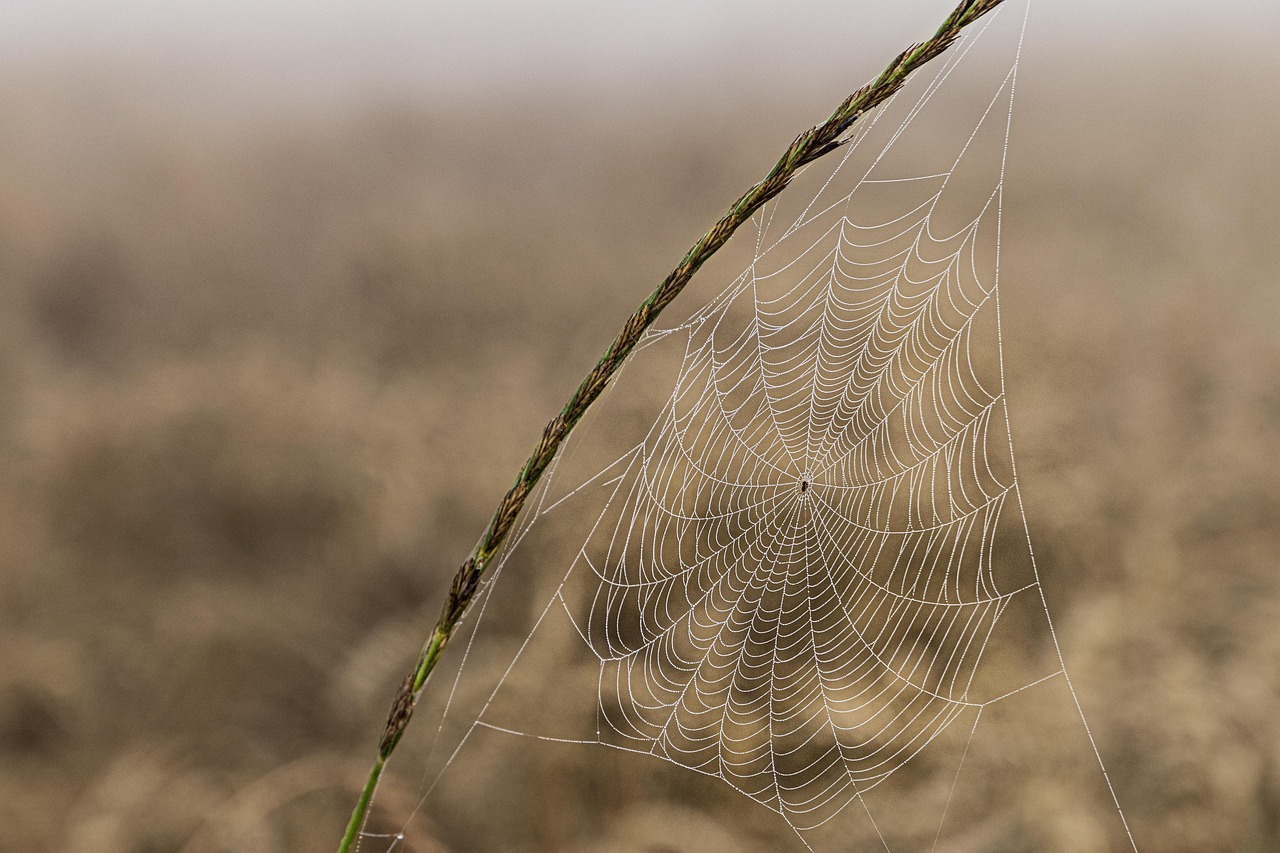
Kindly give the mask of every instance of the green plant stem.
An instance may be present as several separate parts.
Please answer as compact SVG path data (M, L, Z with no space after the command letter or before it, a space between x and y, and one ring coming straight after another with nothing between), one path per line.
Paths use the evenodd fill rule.
M353 848L363 826L363 820L372 802L373 796L386 761L380 754L372 767L369 775L363 788L340 844L340 851L347 851Z
M765 177L742 195L712 228L691 247L677 266L639 306L563 408L545 427L542 437L499 504L482 536L453 579L445 604L432 635L424 645L414 667L402 683L389 712L376 759L338 850L349 853L365 822L380 774L407 726L423 686L474 597L487 566L505 540L530 493L564 441L663 309L679 294L701 266L761 207L785 188L799 169L846 143L845 133L857 120L897 92L912 72L944 52L967 26L998 6L1004 0L962 0L931 38L900 53L877 78L847 97L826 120L796 137Z

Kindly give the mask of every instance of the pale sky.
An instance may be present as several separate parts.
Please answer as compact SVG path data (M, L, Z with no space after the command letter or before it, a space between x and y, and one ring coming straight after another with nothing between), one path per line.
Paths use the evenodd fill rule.
M923 37L940 21L955 0L567 0L71 0L0 0L0 66L71 59L144 60L215 67L237 75L267 75L288 85L310 82L325 85L405 84L448 91L463 88L502 89L528 86L623 82L629 79L677 79L706 72L729 71L747 57L756 76L799 73L807 63L836 68L850 51L886 50ZM1033 44L1082 45L1109 50L1159 39L1228 47L1236 39L1275 43L1280 35L1280 0L1160 0L1033 0L1029 38Z

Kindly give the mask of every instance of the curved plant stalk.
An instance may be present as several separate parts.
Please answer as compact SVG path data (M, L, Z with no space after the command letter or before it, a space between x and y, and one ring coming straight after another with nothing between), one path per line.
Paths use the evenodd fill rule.
M537 446L498 505L484 533L454 577L446 601L435 628L395 696L379 745L377 755L340 845L338 853L350 853L364 825L382 771L409 722L420 693L456 627L473 600L487 566L502 545L534 487L564 441L663 309L680 293L695 273L758 209L782 191L801 168L848 142L845 133L857 120L897 92L913 72L945 51L966 27L1001 4L1004 0L962 0L931 38L900 53L877 78L846 98L827 120L797 136L766 176L740 197L722 218L692 246L678 265L639 306L557 416L548 423Z

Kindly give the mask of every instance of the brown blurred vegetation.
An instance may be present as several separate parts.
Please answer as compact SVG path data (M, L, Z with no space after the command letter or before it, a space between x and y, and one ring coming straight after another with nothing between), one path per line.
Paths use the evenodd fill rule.
M447 579L540 429L634 303L803 123L819 118L841 92L674 106L649 98L603 98L593 107L549 95L507 103L433 104L390 98L332 107L236 113L112 75L9 73L0 84L0 673L0 849L18 851L323 850L334 846L370 757L395 683L428 629ZM1169 64L1136 71L1120 85L1042 69L1021 90L1009 191L1004 300L1010 396L1028 516L1069 665L1142 848L1160 851L1280 850L1280 369L1277 225L1280 221L1280 120L1274 73L1241 66L1198 78ZM419 817L413 850L721 851L793 844L772 824L707 812L686 792L619 783L593 798L589 755L528 774L579 773L580 781L545 783L565 796L519 844L483 815ZM1010 775L994 778L959 850L1098 850L1040 819L1036 798L1066 796ZM393 816L413 807L413 768L379 802Z

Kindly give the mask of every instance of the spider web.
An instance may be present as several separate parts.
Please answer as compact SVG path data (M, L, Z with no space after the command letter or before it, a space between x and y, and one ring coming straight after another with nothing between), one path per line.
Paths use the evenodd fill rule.
M1006 155L1025 14L1004 8L954 47L942 65L864 123L839 158L756 215L754 235L732 242L746 261L725 287L680 297L690 313L647 334L599 413L558 457L484 591L456 675L427 689L443 695L423 800L436 796L467 747L483 732L636 752L718 779L780 816L810 849L845 849L829 831L860 814L888 850L870 795L935 749L960 754L932 837L935 847L983 713L1033 687L1064 685L1128 844L1136 849L1058 651L1031 548L1014 465L1002 362L998 274ZM513 556L533 550L543 572L565 542L573 544L552 591L535 595L506 571ZM485 619L536 600L529 632L509 633L501 654L481 646ZM1052 644L1051 664L983 665L1038 629ZM464 676L481 657L492 677L472 686ZM555 673L553 696L534 690ZM495 589L514 586L504 603L495 603ZM670 392L645 404L654 387Z

